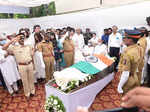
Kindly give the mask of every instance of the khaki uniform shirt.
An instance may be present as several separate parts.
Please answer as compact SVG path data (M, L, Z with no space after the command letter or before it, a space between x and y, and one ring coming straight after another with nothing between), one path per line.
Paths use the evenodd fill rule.
M143 49L137 45L136 44L128 47L127 48L126 50L123 54L122 61L121 65L122 63L122 71L130 71L130 74L132 74L136 72L138 65L139 67L139 63L142 59L140 58L143 57Z
M38 44L37 47L40 52L42 52L43 56L53 56L54 55L53 52L53 46L52 42L47 42L44 40Z
M118 66L118 71L120 72L124 71L122 70L123 66L122 68L123 64L123 57L125 53L126 55L126 51L129 51L127 50L128 48L129 47L125 48L123 53L121 54Z
M74 45L72 40L67 40L69 39L65 40L63 44L64 46L64 53L65 51L68 52L74 52Z
M31 61L32 59L32 47L30 46L24 45L26 46L17 45L13 45L9 47L8 50L9 51L13 53L16 59L17 63L26 63Z
M138 40L138 45L142 47L143 49L143 51L144 55L146 50L147 44L147 42L146 37L143 37Z

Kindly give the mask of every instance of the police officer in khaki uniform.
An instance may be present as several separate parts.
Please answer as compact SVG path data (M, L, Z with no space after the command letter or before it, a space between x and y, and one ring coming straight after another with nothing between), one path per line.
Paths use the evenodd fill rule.
M34 70L33 63L33 56L34 52L31 46L25 45L24 46L24 41L25 37L24 34L21 33L17 35L16 38L12 39L9 43L5 44L3 48L4 50L8 50L8 52L14 55L16 59L17 65L18 63L18 67L21 77L21 78L23 85L25 96L26 96L28 100L30 96L30 95L34 95L35 94L34 79L33 68ZM15 42L18 42L19 44L20 45L15 45Z
M53 45L51 41L50 43L50 38L46 33L44 36L44 40L37 45L39 46L37 46L39 51L41 52L40 55L42 55L42 56L44 60L45 66L46 78L46 82L47 82L52 79L53 74L54 70L54 60Z
M140 86L137 74L138 68L140 63L143 58L143 49L139 46L136 44L139 38L140 38L140 34L141 34L139 31L135 30L125 30L125 43L128 47L125 49L125 53L124 51L120 64L122 65L120 66L121 76L120 81L118 85L118 89L117 89L119 93L123 93L124 94L130 90L137 86Z
M64 50L64 58L66 65L66 67L69 67L73 65L74 63L74 46L73 42L70 38L70 36L66 37L66 38L63 44Z

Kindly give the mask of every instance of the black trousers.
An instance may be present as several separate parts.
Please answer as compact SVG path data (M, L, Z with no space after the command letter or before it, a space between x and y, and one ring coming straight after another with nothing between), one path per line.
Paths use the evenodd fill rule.
M147 64L147 84L149 88L150 86L150 64Z
M112 57L116 57L117 58L115 62L115 71L116 69L116 68L119 62L120 57L119 52L120 54L120 48L114 47L110 47L109 52L110 50L109 55Z
M4 89L7 89L3 76L1 70L0 71L0 80L2 83L3 88L4 86Z

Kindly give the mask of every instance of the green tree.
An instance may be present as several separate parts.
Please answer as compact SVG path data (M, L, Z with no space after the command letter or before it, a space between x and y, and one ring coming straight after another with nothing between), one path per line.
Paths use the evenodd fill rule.
M28 14L0 14L0 18L13 18L11 17L16 18L25 18L40 17L50 15L55 15L56 13L55 2L51 2L51 3L47 5L46 3L46 5L42 5L37 7L34 7L30 8L30 14L26 15Z

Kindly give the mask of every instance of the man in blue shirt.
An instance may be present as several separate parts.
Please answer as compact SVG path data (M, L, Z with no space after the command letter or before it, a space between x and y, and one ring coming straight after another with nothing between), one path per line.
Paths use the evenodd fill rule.
M104 44L108 45L109 36L108 31L108 29L104 29L104 34L102 36L102 38L101 38Z

